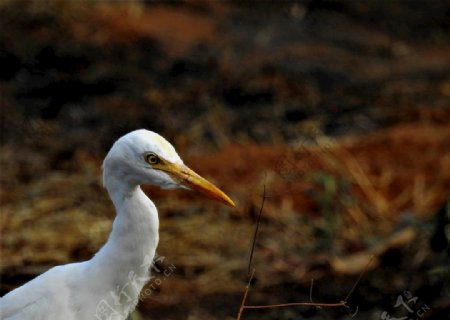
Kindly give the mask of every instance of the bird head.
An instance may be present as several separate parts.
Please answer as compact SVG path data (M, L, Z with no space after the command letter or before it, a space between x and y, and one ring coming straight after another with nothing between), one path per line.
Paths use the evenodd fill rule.
M157 133L144 129L140 129L126 134L116 141L103 162L103 179L105 186L112 183L124 183L130 185L139 185L144 184L155 185L165 189L178 189L182 188L196 190L215 200L219 201L229 206L235 207L234 202L223 192L218 188L185 165L171 144L165 139Z

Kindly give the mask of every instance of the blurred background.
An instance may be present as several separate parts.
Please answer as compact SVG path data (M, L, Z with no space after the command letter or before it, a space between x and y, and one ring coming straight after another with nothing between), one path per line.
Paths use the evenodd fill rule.
M152 291L138 306L141 319L235 319L247 278L247 264L264 185L266 197L253 264L257 270L247 304L263 304L297 302L338 302L344 299L362 271L367 270L349 299L350 310L302 307L246 311L241 319L346 319L355 312L354 319L404 319L445 319L450 312L449 206L450 184L450 10L449 1L338 1L252 2L181 1L163 2L121 1L40 1L2 0L0 4L0 41L1 139L0 174L1 226L0 291L2 295L57 264L89 259L107 239L115 213L101 182L101 161L114 141L123 134L140 127L157 131L173 143L187 164L219 186L237 202L235 211L186 191L167 191L144 187L159 208L161 221L158 269Z

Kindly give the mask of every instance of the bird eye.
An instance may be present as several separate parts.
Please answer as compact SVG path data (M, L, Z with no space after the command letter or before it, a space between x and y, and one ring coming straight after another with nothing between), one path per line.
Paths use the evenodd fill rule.
M156 164L160 163L160 159L156 154L152 153L148 153L146 154L145 155L145 160L148 164L152 165L156 165Z

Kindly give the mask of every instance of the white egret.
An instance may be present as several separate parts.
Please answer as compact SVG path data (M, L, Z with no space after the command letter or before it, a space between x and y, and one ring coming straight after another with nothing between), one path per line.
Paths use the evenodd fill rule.
M119 320L126 319L128 315L136 306L142 288L149 279L150 265L154 257L159 238L158 232L159 224L157 210L154 204L140 188L141 184L156 185L166 189L183 188L199 190L211 198L222 202L230 206L234 206L233 202L225 193L184 165L173 146L157 133L142 129L127 134L116 141L103 162L103 181L116 210L116 214L111 233L106 243L92 259L84 262L56 266L22 286L10 292L0 299L0 318L6 320L91 320Z

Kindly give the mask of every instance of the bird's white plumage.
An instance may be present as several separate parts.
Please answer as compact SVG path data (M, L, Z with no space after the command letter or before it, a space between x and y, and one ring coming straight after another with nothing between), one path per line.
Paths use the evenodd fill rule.
M149 278L149 266L153 259L158 242L158 228L159 224L157 210L154 204L140 189L139 184L155 184L166 188L181 187L169 175L162 171L150 168L143 158L143 153L152 151L173 163L183 164L172 145L159 135L148 130L136 130L124 136L115 142L105 159L103 165L104 184L115 206L117 215L108 241L92 259L85 262L69 264L55 267L19 288L5 295L0 301L1 320L39 320L106 319L123 320L133 310L138 301L140 291Z

